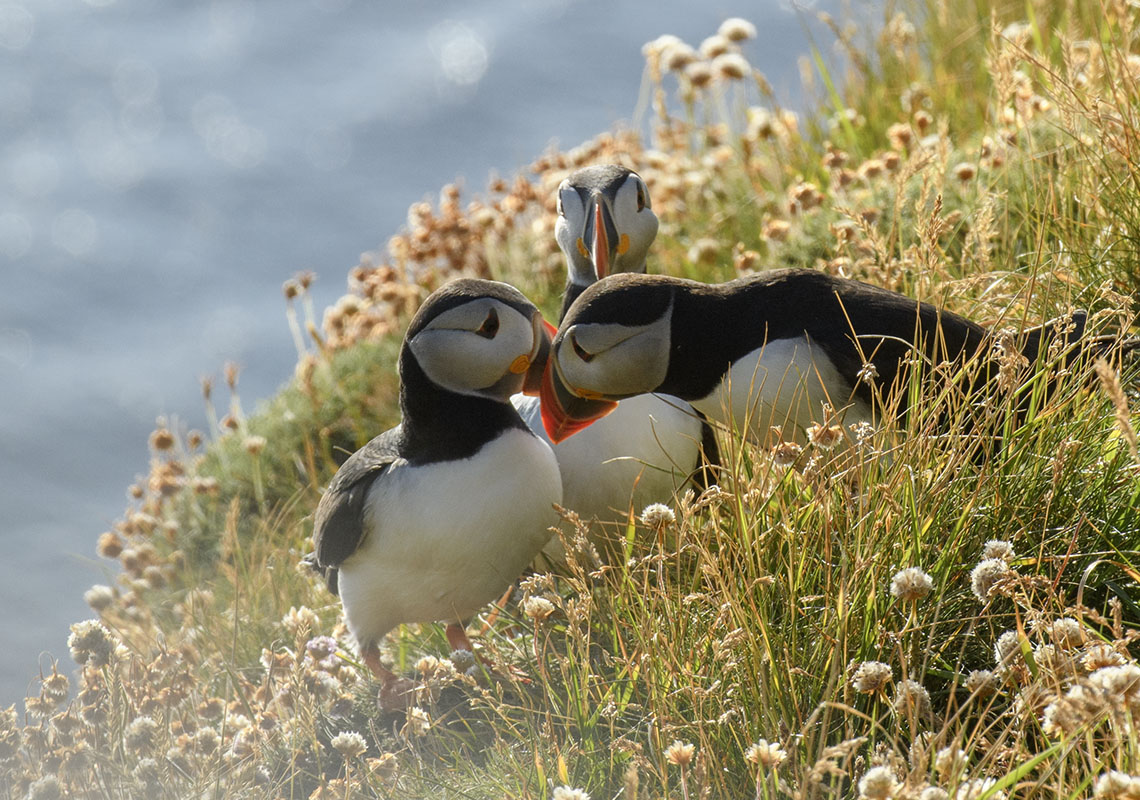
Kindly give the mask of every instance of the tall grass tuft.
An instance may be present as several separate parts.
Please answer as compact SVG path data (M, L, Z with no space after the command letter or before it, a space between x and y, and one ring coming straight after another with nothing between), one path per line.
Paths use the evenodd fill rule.
M1136 23L1133 3L913 2L894 3L878 29L833 24L849 65L841 76L814 59L821 97L803 117L780 108L747 57L750 23L735 19L697 47L666 36L645 46L647 102L640 129L614 131L571 151L544 154L526 175L491 180L484 195L464 203L456 186L409 210L408 227L349 273L351 291L316 320L304 274L286 284L287 318L299 359L294 381L252 415L242 410L232 372L221 416L212 382L203 385L213 429L204 435L165 421L151 438L153 460L123 517L96 545L119 572L85 594L95 617L71 627L67 655L43 674L23 710L0 711L0 787L13 797L526 798L1000 798L1140 796L1140 671L1134 646L1140 635L1140 463L1136 455L1136 367L1118 359L1065 365L1055 352L1027 364L1008 348L997 351L998 391L967 391L970 375L915 369L905 394L882 400L910 407L897 424L843 429L825 422L803 443L746 440L718 431L723 462L716 484L606 524L601 548L571 508L564 511L565 569L525 576L510 599L473 622L485 667L448 650L437 627L407 625L388 638L385 657L420 684L412 709L382 714L368 672L356 659L335 598L297 564L310 545L311 517L322 488L347 454L395 421L395 360L402 328L426 293L455 274L490 276L515 283L553 317L563 277L553 234L555 187L572 167L611 160L631 166L648 182L662 224L653 269L712 282L779 266L809 267L865 280L949 307L1011 336L1048 318L1063 329L1083 307L1092 334L1131 330L1140 283Z

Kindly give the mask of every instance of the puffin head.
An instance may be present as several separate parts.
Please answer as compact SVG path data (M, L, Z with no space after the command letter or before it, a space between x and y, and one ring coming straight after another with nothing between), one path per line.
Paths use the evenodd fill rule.
M405 336L405 353L413 357L429 381L440 387L461 394L480 396L506 402L512 394L525 390L537 395L553 332L533 304L515 288L500 282L475 279L460 279L448 283L429 296L414 317Z
M670 359L675 284L669 278L630 274L612 276L593 285L578 298L565 315L551 346L540 392L544 427L552 441L559 442L613 410L619 399L655 391L666 379Z
M590 166L577 170L565 179L558 188L555 237L566 258L569 283L582 288L610 274L622 272L645 272L647 253L658 232L658 220L651 208L648 189L639 175L624 167L609 164Z

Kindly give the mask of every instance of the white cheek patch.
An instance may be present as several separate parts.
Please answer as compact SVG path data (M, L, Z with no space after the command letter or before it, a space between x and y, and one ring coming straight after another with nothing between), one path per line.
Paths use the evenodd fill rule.
M628 396L653 391L664 380L668 367L670 341L669 332L663 321L646 326L591 325L575 326L572 331L581 347L594 356L584 361L575 351L569 335L561 343L562 357L559 362L564 380L572 387L610 397Z
M511 370L520 356L529 356L534 346L533 327L516 310L496 303L501 327L492 339L473 332L486 317L487 307L481 307L470 317L475 320L471 330L430 326L418 334L408 343L418 363L432 383L456 393L501 396L508 397L516 382L520 388L524 375ZM446 320L442 314L440 320L453 324L455 320ZM505 377L514 378L504 382Z

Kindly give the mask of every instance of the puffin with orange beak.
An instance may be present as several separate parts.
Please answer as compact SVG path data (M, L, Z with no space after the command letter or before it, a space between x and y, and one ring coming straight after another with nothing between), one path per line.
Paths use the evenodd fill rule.
M562 473L564 505L585 520L615 521L627 519L631 508L636 512L652 502L669 502L675 492L691 478L704 479L703 464L715 464L715 441L711 430L689 404L675 398L646 396L626 400L610 417L574 439L553 447ZM570 174L558 188L555 236L567 264L567 281L562 306L563 314L589 286L611 274L645 272L647 255L658 231L658 220L651 207L649 190L640 176L625 167L610 164L585 167ZM538 398L517 395L512 399L524 419L538 435L545 437ZM554 540L548 550L558 550Z
M858 422L879 423L885 399L898 392L897 410L905 413L912 362L922 361L929 370L947 364L963 368L963 391L987 391L997 371L992 354L997 337L987 328L954 313L886 289L808 269L784 269L713 285L663 276L615 275L583 292L563 318L551 348L541 393L543 419L551 442L570 441L635 395L661 392L681 398L712 419L755 439L778 427L782 438L803 440L811 425L826 421L825 404L849 427ZM1077 311L1068 318L1025 330L1013 341L1029 365L1056 353L1066 368L1076 358L1140 349L1140 339L1112 336L1084 337L1085 314Z
M399 623L445 621L451 648L472 651L463 624L481 607L499 597L538 555L559 519L553 507L563 499L557 463L549 445L530 431L508 400L514 392L536 390L550 337L538 310L512 286L492 281L461 279L443 286L427 299L409 324L399 359L401 423L373 440L345 460L321 498L314 515L313 537L315 552L305 559L325 576L330 590L342 599L346 621L364 662L381 682L379 702L387 710L411 704L415 683L394 675L381 661L380 642Z

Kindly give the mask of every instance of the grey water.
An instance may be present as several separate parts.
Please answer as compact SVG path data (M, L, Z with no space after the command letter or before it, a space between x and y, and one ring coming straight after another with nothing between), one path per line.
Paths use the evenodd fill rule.
M786 107L801 106L797 59L809 52L808 29L825 42L811 7L782 0L720 0L653 4L596 0L410 0L217 0L189 3L155 0L0 0L0 545L0 707L19 702L54 658L69 672L68 624L94 616L81 599L89 585L114 582L115 564L95 557L95 541L127 507L126 488L148 469L147 437L160 414L200 430L206 425L199 381L231 361L241 366L239 391L247 411L291 377L296 355L285 319L281 283L302 269L319 274L313 290L318 309L336 300L361 252L377 249L404 224L407 208L458 177L471 194L482 190L490 173L512 176L554 143L570 148L630 118L639 103L644 43L669 32L696 46L729 15L750 18L760 33L742 49L768 77Z

